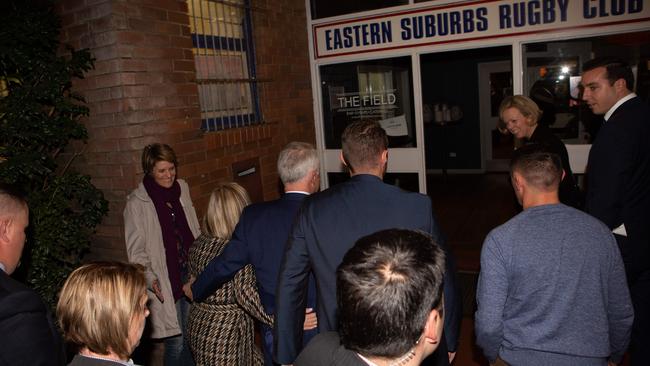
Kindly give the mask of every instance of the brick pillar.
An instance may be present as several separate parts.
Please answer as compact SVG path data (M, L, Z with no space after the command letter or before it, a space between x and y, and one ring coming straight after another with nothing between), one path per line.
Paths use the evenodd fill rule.
M219 180L232 180L232 163L259 157L265 200L278 197L278 181L275 163L278 153L287 142L294 140L314 142L314 134L304 2L300 0L273 2L260 1L256 6L253 25L255 31L259 77L265 80L261 87L261 104L266 123L262 125L204 134L201 130L199 102L186 2L182 0L61 0L56 3L62 19L62 42L77 48L89 48L95 59L95 69L86 74L86 79L75 82L74 89L84 95L91 113L84 121L89 133L88 146L74 145L75 150L85 150L75 162L76 169L91 176L93 184L102 190L109 203L109 212L95 235L90 259L126 259L122 214L127 196L141 180L140 154L145 145L154 142L169 143L179 157L179 178L187 179L199 218L203 214L211 191Z

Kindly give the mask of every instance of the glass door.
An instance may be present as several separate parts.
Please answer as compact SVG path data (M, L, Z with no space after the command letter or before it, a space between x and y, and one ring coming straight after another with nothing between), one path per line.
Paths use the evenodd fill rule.
M424 54L420 58L424 131L426 166L428 173L435 174L440 172L444 175L451 173L479 174L485 171L501 170L494 166L504 159L508 159L513 147L511 138L497 132L498 108L504 96L513 94L513 81L511 69L512 59L512 46L499 46L483 48Z

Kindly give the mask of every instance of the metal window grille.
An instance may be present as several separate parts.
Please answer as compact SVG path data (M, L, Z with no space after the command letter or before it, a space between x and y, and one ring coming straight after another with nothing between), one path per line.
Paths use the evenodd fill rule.
M199 91L202 125L204 131L215 131L252 125L261 123L256 77L254 47L252 35L250 0L187 0L189 10L190 22Z

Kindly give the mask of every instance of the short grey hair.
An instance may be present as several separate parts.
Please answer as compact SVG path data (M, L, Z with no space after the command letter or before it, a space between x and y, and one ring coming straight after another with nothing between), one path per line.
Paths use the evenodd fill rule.
M19 190L16 186L9 185L4 183L0 183L0 217L5 216L12 217L21 213L28 208L26 200L23 192Z
M316 149L312 144L301 142L290 142L279 154L277 165L277 169L281 180L283 184L292 183L300 180L306 176L311 171L319 169L319 161Z

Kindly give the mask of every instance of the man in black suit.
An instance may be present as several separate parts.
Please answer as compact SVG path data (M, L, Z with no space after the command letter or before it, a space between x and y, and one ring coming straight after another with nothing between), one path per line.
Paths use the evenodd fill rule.
M634 77L630 67L622 60L607 58L590 60L584 64L582 77L583 99L596 115L604 115L605 121L592 146L588 161L588 181L586 203L586 211L605 223L614 233L622 255L635 314L630 349L632 356L632 365L650 365L650 108L632 92Z
M344 255L359 238L383 229L398 228L419 230L430 235L436 243L442 243L442 236L434 219L430 199L422 194L403 191L396 187L381 182L386 169L388 156L386 132L376 122L354 122L343 131L341 161L349 168L351 178L347 181L308 198L305 202L293 227L278 280L276 299L276 314L274 330L276 361L286 365L292 363L296 357L301 338L305 302L308 276L311 269L316 277L318 303L317 308L319 332L337 330L336 270ZM438 353L439 364L447 364L456 349L460 319L460 304L454 284L454 274L448 262L445 281L445 335ZM445 338L450 352L445 345Z
M35 292L10 277L19 264L25 240L25 231L29 221L29 210L24 198L10 187L0 184L0 364L13 365L65 365L65 359L61 339L43 302Z
M186 296L196 301L202 301L249 263L253 265L258 283L260 298L265 310L268 314L275 314L275 295L277 279L282 258L291 227L304 200L308 195L317 192L320 186L319 161L317 153L313 145L301 142L290 142L279 154L277 165L278 172L286 193L279 199L268 202L253 204L245 208L235 229L232 238L221 254L210 261L202 273L183 287ZM303 341L305 344L316 334L315 325L317 321L314 311L316 304L315 283L311 277L306 308L307 317L304 325L305 333ZM272 366L272 329L261 323L265 362L266 366Z

